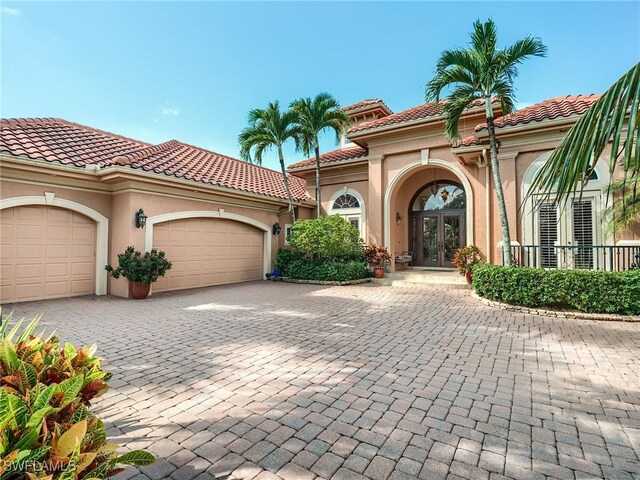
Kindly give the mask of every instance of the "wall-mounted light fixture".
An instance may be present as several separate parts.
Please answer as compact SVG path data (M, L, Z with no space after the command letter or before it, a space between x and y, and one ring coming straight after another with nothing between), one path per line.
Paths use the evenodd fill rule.
M273 235L279 235L279 234L281 231L281 227L278 222L272 225L272 231Z
M135 224L136 228L144 228L146 224L146 221L147 217L144 212L143 209L139 209L135 214Z
M403 218L403 214L399 212L397 212L396 215L396 223L398 226L401 222Z

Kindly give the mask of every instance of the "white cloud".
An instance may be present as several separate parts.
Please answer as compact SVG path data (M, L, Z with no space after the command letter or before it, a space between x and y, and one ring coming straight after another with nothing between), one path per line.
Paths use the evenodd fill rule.
M2 7L1 11L2 11L3 14L13 16L17 16L21 15L21 11L20 10L8 7Z
M168 116L177 116L181 113L179 109L174 107L165 106L163 107L159 107L159 110L163 115Z

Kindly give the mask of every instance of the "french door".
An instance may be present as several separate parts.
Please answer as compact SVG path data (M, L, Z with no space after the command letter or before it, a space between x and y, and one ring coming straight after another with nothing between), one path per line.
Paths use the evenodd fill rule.
M415 212L411 214L411 236L415 260L414 264L419 266L434 267L452 267L453 257L456 249L462 247L465 236L465 211L447 211L445 212Z

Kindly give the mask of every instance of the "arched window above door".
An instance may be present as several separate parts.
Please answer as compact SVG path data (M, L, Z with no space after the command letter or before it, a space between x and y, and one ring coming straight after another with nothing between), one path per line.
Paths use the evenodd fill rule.
M345 209L360 208L360 203L356 197L350 194L341 195L333 202L332 209L336 210L341 209Z
M460 186L449 182L435 182L428 185L416 195L412 204L412 211L416 212L423 211L438 211L460 209L466 209L466 197L464 189Z
M329 214L334 215L339 215L356 228L357 228L363 238L365 230L364 225L366 221L364 199L357 191L345 187L333 195L329 203Z

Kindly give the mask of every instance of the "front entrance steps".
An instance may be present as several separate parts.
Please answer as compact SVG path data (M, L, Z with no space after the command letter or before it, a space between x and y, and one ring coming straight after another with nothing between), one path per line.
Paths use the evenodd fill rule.
M415 267L416 268L390 273L386 273L383 279L372 279L372 282L379 285L384 285L396 287L418 287L444 289L470 289L471 285L467 284L465 277L459 274L457 271L449 269L438 269L438 270Z

